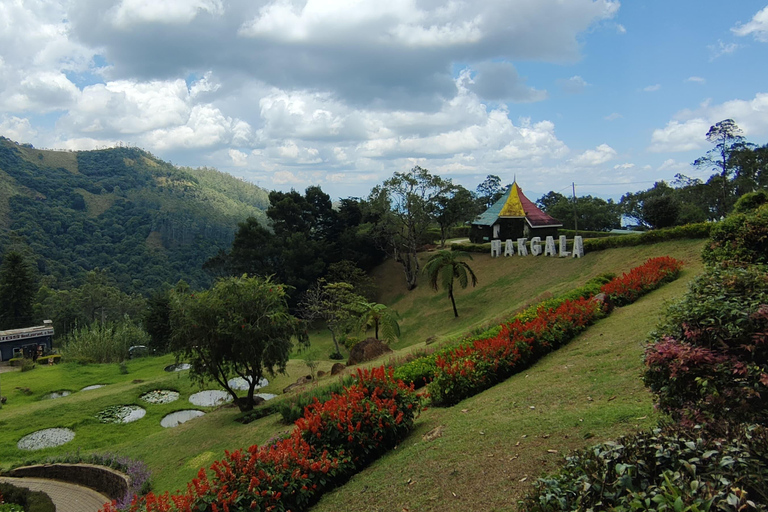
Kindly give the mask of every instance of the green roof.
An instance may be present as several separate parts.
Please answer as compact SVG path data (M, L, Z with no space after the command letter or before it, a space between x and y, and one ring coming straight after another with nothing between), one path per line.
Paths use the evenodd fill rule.
M512 187L508 185L506 192L489 208L483 213L479 215L472 223L474 225L492 226L498 218L505 204L508 199L512 189Z

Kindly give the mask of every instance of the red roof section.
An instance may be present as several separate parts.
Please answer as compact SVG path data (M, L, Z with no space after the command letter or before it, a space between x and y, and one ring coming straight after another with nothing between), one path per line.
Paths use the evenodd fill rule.
M527 219L531 226L535 227L548 226L562 226L562 223L539 209L535 204L526 197L521 188L519 191L519 198L525 212Z

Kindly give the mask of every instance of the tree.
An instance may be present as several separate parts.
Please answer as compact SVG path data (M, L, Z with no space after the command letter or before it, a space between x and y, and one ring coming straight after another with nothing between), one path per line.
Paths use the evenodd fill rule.
M478 185L476 189L478 203L485 209L486 209L493 205L504 193L504 187L502 187L500 177L495 175L488 175L485 180Z
M9 251L4 255L0 271L0 330L28 327L33 324L33 303L36 291L33 271L19 252Z
M372 190L369 202L377 217L373 225L374 237L386 253L402 265L408 290L416 287L420 264L417 257L417 252L427 240L427 229L433 220L436 202L454 188L450 181L431 174L426 169L416 166L406 173L395 172L394 176Z
M397 312L383 304L364 301L360 301L357 305L360 315L358 326L359 330L365 332L370 328L374 328L374 336L378 341L380 330L384 341L389 343L399 337L401 332L398 321L399 316Z
M537 200L537 204L543 211L562 222L565 229L573 229L577 227L581 230L592 231L606 231L621 227L621 208L611 199L606 200L589 195L577 197L575 201L561 194L552 191ZM574 222L574 209L576 214L577 226Z
M477 204L471 192L458 184L454 189L449 192L445 195L438 197L435 202L435 219L440 228L441 236L441 247L445 247L445 242L448 237L450 228L463 223L471 221L478 213Z
M743 132L732 119L725 119L710 127L706 135L707 140L715 146L708 151L706 155L695 160L693 166L716 169L720 178L713 181L720 189L720 199L717 213L719 217L725 216L735 200L731 201L729 190L731 183L730 178L733 172L731 157L734 151L746 147Z
M249 277L245 276L218 279L211 289L198 293L173 293L171 305L172 348L176 354L190 361L192 375L202 381L213 379L235 399L241 411L251 410L254 405L254 390L265 371L271 375L284 373L294 338L306 346L304 324L288 312L285 286L272 282L271 278ZM247 396L241 400L227 382L235 374L248 382Z
M307 291L300 307L304 317L307 321L322 320L331 334L334 345L335 353L331 356L341 356L338 340L353 330L355 321L357 317L356 305L365 299L355 293L352 284L344 282L329 283L321 279Z
M661 195L663 196L652 197L644 201L643 208L643 216L645 221L649 224L652 229L659 229L673 226L677 221L680 211L680 206L675 197L671 195Z
M454 281L458 280L459 285L465 289L471 281L473 288L477 283L477 279L471 267L465 262L459 260L467 257L471 260L472 258L470 254L462 251L455 251L441 250L431 256L425 265L424 272L428 275L428 279L431 287L436 291L441 287L448 291L448 295L451 301L455 317L459 317L458 316L454 295Z

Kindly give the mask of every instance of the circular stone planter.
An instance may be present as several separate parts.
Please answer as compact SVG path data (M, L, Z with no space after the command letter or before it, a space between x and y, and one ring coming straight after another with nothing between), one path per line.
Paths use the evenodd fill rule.
M146 410L136 405L117 405L108 407L97 414L97 418L103 423L129 423L142 418L146 415Z
M207 407L213 407L227 403L233 400L232 398L227 392L219 390L206 390L194 394L189 397L189 402L196 406Z
M189 370L191 366L187 363L180 363L176 364L172 364L165 367L164 370L168 372L174 372L178 371Z
M20 450L27 450L31 451L36 450L59 446L71 441L75 436L74 431L66 428L50 428L31 433L25 436L18 441L17 446Z
M71 392L67 390L58 390L60 391L55 391L48 394L45 398L50 399L55 399L67 396L71 394Z
M275 398L277 395L269 393L256 393L258 394L254 394L254 396L260 397L267 401Z
M194 410L181 410L167 415L163 417L160 423L163 428L173 428L192 419L205 415L204 411Z
M244 378L240 377L236 377L228 380L228 384L232 389L237 390L248 390L249 386L248 382ZM265 378L261 378L256 385L254 389L259 389L267 386L270 382Z
M106 385L102 384L97 384L93 385L87 386L81 389L81 391L85 391L92 390L104 387Z
M175 391L171 390L155 390L142 394L140 397L140 399L148 403L153 404L165 404L170 403L176 401L179 397L179 393Z

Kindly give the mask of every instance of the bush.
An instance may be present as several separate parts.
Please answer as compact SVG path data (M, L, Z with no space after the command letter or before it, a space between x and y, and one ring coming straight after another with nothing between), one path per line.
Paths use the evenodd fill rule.
M140 327L127 321L119 323L102 325L95 323L69 333L65 339L62 351L64 356L70 361L106 363L123 361L129 359L129 347L136 345L146 345L150 339L148 334Z
M352 376L346 376L344 379L321 388L316 388L297 394L290 398L285 398L275 405L276 411L280 413L282 417L282 421L287 424L292 424L304 415L306 407L318 402L324 402L332 398L333 394L338 394L343 392L346 386L351 385L354 380Z
M521 502L521 510L526 512L588 510L610 510L623 511L648 510L690 511L721 510L768 510L768 435L763 427L741 428L722 439L703 436L701 430L672 428L642 433L592 447L568 457L564 468L556 475L538 480L534 491Z
M712 230L710 242L703 248L702 259L709 264L726 263L739 265L762 264L768 263L768 203L751 212L733 214L717 224Z
M226 459L212 463L210 475L202 468L197 478L188 484L186 493L156 496L152 492L143 498L136 498L129 508L130 512L146 511L217 510L244 510L248 509L298 512L307 510L326 491L342 483L381 454L395 446L411 429L419 408L419 400L412 388L394 380L391 372L382 367L371 371L358 371L356 383L324 403L315 403L307 408L303 417L297 420L295 428L288 437L275 439L266 445L226 453ZM116 511L113 504L102 509L106 512Z
M667 282L671 281L677 278L682 268L682 262L670 257L658 257L647 260L643 265L636 267L600 287L601 292L606 294L615 305L622 306L633 302L643 295Z
M758 209L761 205L768 203L768 191L763 190L747 193L741 196L736 202L733 209L733 213L743 213Z
M21 505L22 511L31 512L55 512L56 508L51 500L45 493L32 491L25 488L15 486L5 483L0 483L0 503ZM7 510L12 511L17 510L8 506Z
M768 424L768 274L756 268L714 267L693 281L689 290L682 299L668 307L663 319L646 349L644 381L655 395L660 409L685 424L710 422L722 420L755 422Z
M38 364L52 364L50 363L56 364L60 363L61 359L61 355L57 354L50 354L52 355L43 356L38 358L37 361Z
M649 244L653 244L666 241L680 239L692 239L707 238L713 225L712 223L704 222L669 228L646 231L638 234L633 234L595 239L584 239L584 248L585 252L602 250L612 248L625 247Z
M22 358L16 366L20 366L22 372L30 371L34 369L35 368L35 364L33 360L31 359L26 358Z

